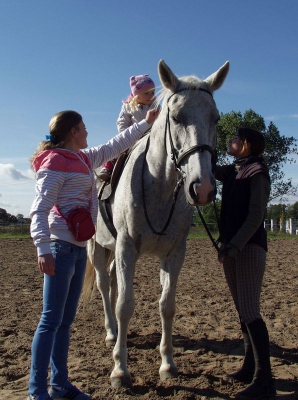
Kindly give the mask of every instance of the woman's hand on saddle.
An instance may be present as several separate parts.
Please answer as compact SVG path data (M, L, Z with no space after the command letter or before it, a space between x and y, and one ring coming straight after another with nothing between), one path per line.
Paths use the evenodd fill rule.
M160 111L159 108L153 108L155 109L150 109L147 113L145 119L147 123L151 125L156 120L158 116Z
M54 276L55 274L54 265L55 265L53 256L51 253L49 254L42 255L38 257L38 266L41 272L42 272L50 276Z

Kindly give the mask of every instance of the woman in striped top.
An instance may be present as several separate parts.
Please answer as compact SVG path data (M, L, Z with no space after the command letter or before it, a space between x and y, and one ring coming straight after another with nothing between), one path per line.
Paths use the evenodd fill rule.
M50 135L41 143L31 159L32 167L36 174L35 198L30 211L31 223L31 235L37 248L38 266L44 276L43 311L32 342L32 354L28 400L39 400L61 398L72 398L78 400L90 399L90 395L82 392L68 381L67 359L70 334L70 327L74 320L83 282L87 258L86 251L86 242L77 241L68 227L66 219L71 210L80 207L90 210L94 225L96 224L98 204L93 170L109 160L115 158L141 138L158 116L158 110L150 110L142 121L133 125L103 145L87 149L87 132L81 115L74 111L65 111L55 114L50 121ZM50 392L47 391L47 374L49 362L51 367Z

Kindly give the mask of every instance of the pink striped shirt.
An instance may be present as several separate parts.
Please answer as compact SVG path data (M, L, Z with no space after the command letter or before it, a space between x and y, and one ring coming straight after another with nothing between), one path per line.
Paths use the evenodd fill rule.
M84 207L90 210L95 225L96 224L98 205L97 194L93 171L104 163L119 156L124 151L133 145L136 141L140 139L150 126L144 119L139 123L134 124L124 131L120 133L105 144L78 152L79 153L60 148L40 152L33 161L33 167L36 173L35 198L30 210L31 224L31 235L37 248L38 255L50 254L50 240L57 239L67 241L82 247L86 246L86 242L77 242L68 227L64 219L52 210L55 204L65 219L71 210L78 207Z

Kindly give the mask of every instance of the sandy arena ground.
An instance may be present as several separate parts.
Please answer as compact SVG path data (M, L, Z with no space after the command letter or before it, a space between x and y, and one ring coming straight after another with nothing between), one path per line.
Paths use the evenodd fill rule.
M92 394L94 400L105 399L175 399L179 400L202 399L229 399L244 386L228 381L225 377L226 373L234 371L240 366L243 347L236 313L226 285L221 265L217 261L215 252L208 239L189 239L185 263L180 276L177 292L177 307L173 335L175 361L179 371L179 378L160 382L158 371L160 363L159 346L161 332L158 305L160 293L158 259L144 257L138 262L135 279L136 310L131 321L128 340L129 352L128 364L132 375L133 385L131 389L111 389L109 378L113 365L111 348L106 348L104 342L105 335L102 305L99 292L95 291L92 302L85 311L79 310L72 331L72 337L69 355L69 378L80 388ZM42 296L42 276L37 269L35 249L30 239L1 239L0 244L1 347L0 372L0 399L26 399L29 372L31 340L41 312ZM298 241L293 239L270 239L267 266L262 295L262 312L270 334L273 373L276 378L279 399L298 399Z

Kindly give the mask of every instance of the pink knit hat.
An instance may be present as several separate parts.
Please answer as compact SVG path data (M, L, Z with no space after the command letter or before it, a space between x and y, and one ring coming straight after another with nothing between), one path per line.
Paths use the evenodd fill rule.
M142 75L139 75L130 77L130 84L131 92L132 96L135 96L142 92L145 92L150 89L154 89L155 85L152 79L146 74Z

